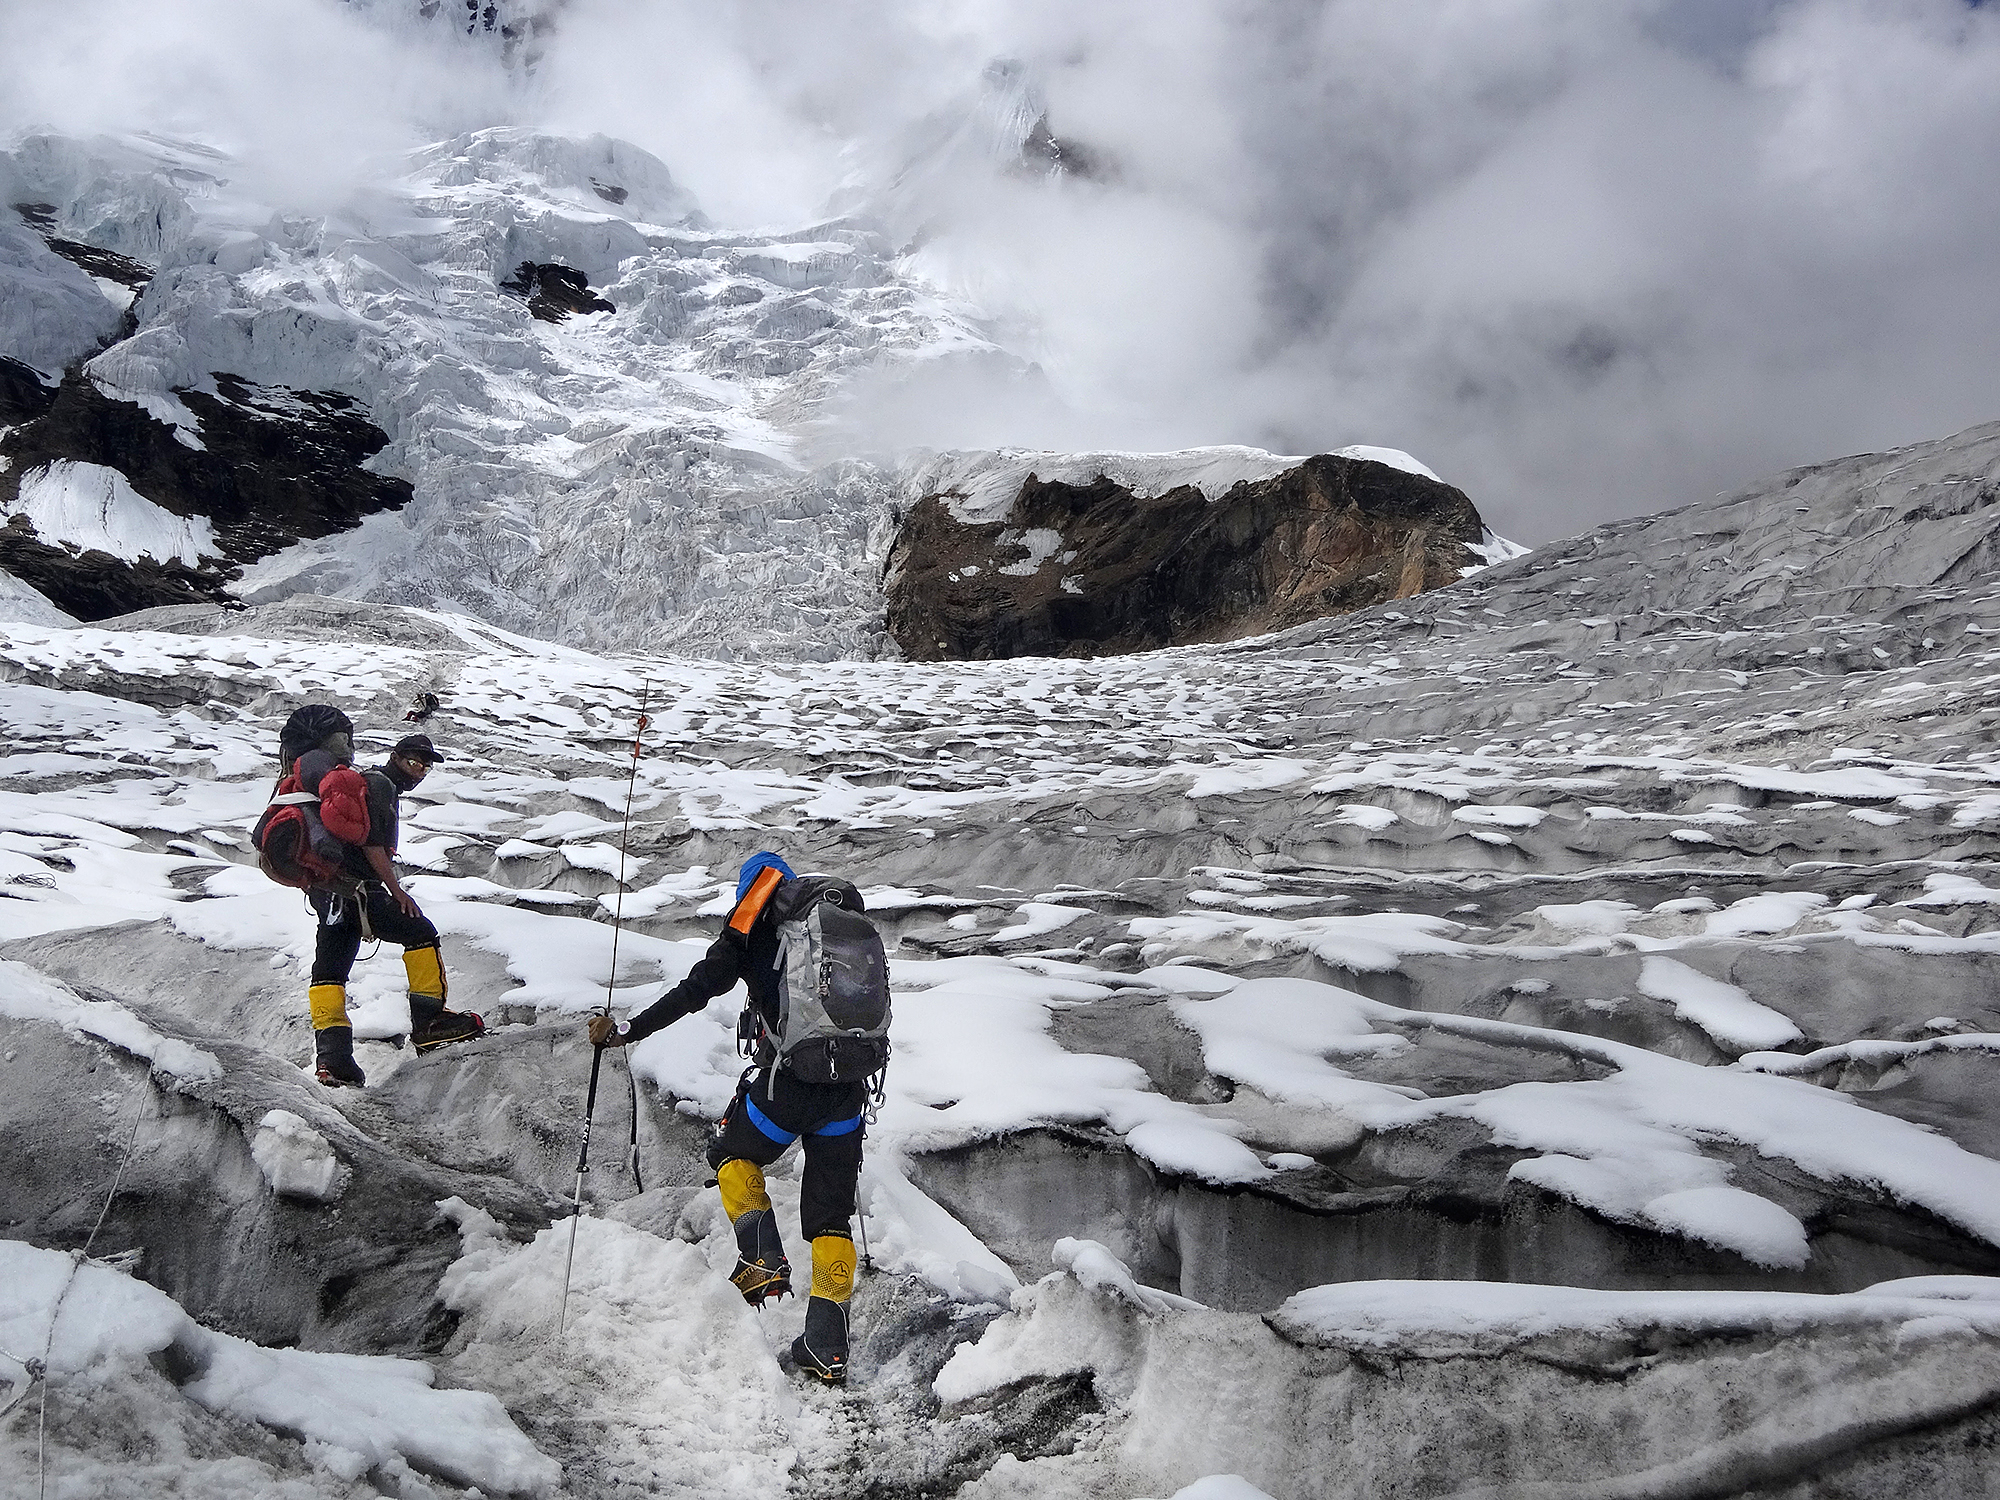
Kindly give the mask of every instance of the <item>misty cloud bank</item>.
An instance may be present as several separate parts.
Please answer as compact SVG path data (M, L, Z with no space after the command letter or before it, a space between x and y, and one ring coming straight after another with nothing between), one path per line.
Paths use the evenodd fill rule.
M57 10L9 0L0 129L148 130L200 138L239 157L243 190L280 211L327 212L361 201L409 144L495 122L621 136L659 155L721 224L795 224L835 206L866 206L909 242L913 265L975 300L1021 362L943 365L920 380L852 392L818 446L842 451L902 444L1161 448L1234 441L1302 453L1362 442L1405 448L1469 492L1499 528L1529 541L1697 498L1790 464L1939 435L2000 414L2000 17L1957 0L1341 0L1304 4L870 0L518 0L501 11L518 39L463 33L462 3L319 0L78 0ZM1012 149L1042 119L1081 170L1052 175Z

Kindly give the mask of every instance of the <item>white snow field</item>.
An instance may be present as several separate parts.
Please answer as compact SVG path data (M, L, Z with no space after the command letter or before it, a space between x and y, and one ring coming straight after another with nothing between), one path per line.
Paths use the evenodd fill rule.
M12 513L26 519L40 538L80 551L95 549L130 560L144 557L194 564L214 549L213 529L204 518L187 519L171 514L138 494L118 471L99 465L62 461L39 467L24 476Z
M334 1494L1173 1496L1939 1496L1990 1492L2000 1439L2000 919L2000 600L1991 589L2000 427L1817 467L1704 506L1588 532L1425 596L1261 640L1094 661L729 663L656 653L597 655L454 614L300 595L246 611L176 607L104 626L0 626L0 1118L7 1275L0 1277L0 1494ZM591 1008L646 1005L714 935L741 859L762 847L857 880L891 946L895 1056L864 1168L854 1384L802 1389L780 1363L802 1310L748 1311L723 1279L734 1252L700 1151L738 1076L731 997L606 1063L566 1313L561 1305ZM404 804L408 885L443 931L454 1004L486 1013L487 1038L413 1058L397 950L365 951L352 987L366 1091L321 1091L306 1072L311 918L251 864L246 832L268 795L277 725L302 701L340 704L380 753L420 690L444 704L425 726L449 757ZM632 742L644 706L629 850L619 859ZM781 1218L795 1224L795 1162L772 1176Z

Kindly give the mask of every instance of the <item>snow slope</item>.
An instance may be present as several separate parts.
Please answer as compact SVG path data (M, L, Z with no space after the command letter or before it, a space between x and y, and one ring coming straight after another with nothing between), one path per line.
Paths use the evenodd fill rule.
M26 519L41 538L81 551L94 549L130 560L144 557L193 565L214 549L214 531L205 518L184 518L171 514L139 495L119 472L100 465L59 462L38 468L24 476L12 513Z

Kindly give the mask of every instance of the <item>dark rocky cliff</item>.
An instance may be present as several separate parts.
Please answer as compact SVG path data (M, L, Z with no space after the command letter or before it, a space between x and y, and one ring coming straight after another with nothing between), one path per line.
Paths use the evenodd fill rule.
M226 598L226 587L245 565L301 540L350 529L367 515L409 503L410 483L362 467L388 440L344 394L266 388L217 371L215 395L189 389L174 393L200 422L201 449L177 440L175 429L134 404L107 396L85 375L73 372L54 393L39 390L31 379L0 380L0 419L19 423L0 431L0 519L13 503L23 480L44 464L68 459L118 470L144 498L176 515L209 519L221 553L195 567L145 558L129 561L98 551L77 551L37 537L24 518L0 526L0 565L82 620L100 619L148 607Z
M370 514L407 505L414 494L410 483L365 467L389 440L353 399L343 393L263 386L227 371L212 371L213 392L182 388L171 393L199 425L198 437L177 429L133 402L109 395L76 362L55 385L16 358L0 353L0 568L34 587L62 610L86 622L165 605L232 602L226 588L248 564L302 540L349 530ZM22 484L46 466L65 461L114 469L144 499L178 517L206 519L213 528L217 555L185 561L119 557L40 536L17 504ZM58 235L59 209L51 203L23 202L12 206L54 252L91 275L140 293L154 269L125 255ZM107 345L131 336L138 320L130 308Z
M906 515L888 559L886 585L888 630L909 657L922 660L1111 654L1263 633L1440 587L1484 559L1468 550L1484 537L1484 523L1463 491L1375 461L1321 454L1267 480L1241 482L1211 502L1191 483L1149 498L1105 477L1084 485L1026 479L1005 521L974 525L954 518L946 495L926 495Z

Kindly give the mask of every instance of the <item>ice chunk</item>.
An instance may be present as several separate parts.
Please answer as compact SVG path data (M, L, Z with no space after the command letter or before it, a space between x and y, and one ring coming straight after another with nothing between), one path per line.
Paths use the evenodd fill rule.
M1093 1240L1064 1237L1054 1243L1051 1259L1058 1269L1067 1273L1086 1288L1111 1292L1149 1313L1199 1308L1201 1304L1176 1295L1138 1284L1127 1266L1105 1246Z
M1293 1295L1268 1319L1284 1336L1315 1344L1399 1349L1411 1354L1500 1353L1531 1339L1565 1331L1611 1336L1652 1329L1674 1329L1688 1333L1756 1331L1784 1335L1818 1327L1861 1324L1896 1325L1912 1317L1935 1314L1945 1302L2000 1333L2000 1281L1978 1277L1910 1278L1843 1295L1739 1291L1619 1291L1487 1282L1381 1281L1321 1286Z
M0 959L0 1014L23 1020L47 1021L95 1037L148 1061L161 1071L191 1082L208 1082L221 1078L224 1069L214 1054L161 1034L122 1005L109 1001L84 1000L63 984L20 962Z
M1369 804L1341 804L1337 815L1333 820L1336 824L1357 827L1370 831L1379 831L1399 821L1398 815L1389 809Z
M991 941L997 944L1037 937L1058 929L1091 914L1090 909L1042 902L1028 902L1017 907L1016 911L1024 920L999 929L992 934Z
M251 1147L252 1155L275 1194L325 1202L339 1198L348 1175L325 1137L299 1116L286 1110L271 1110L263 1117Z
M1787 932L1827 903L1827 896L1811 892L1770 892L1738 901L1707 918L1706 931L1710 936L1733 936Z
M101 1380L122 1369L144 1369L150 1359L171 1348L177 1364L198 1373L181 1388L183 1395L208 1409L361 1457L366 1467L404 1463L460 1486L476 1486L492 1494L541 1495L556 1487L561 1470L523 1435L494 1396L479 1391L433 1389L434 1373L429 1364L403 1359L265 1348L197 1325L168 1295L103 1265L12 1241L0 1241L0 1347L27 1349L49 1340L51 1372Z

